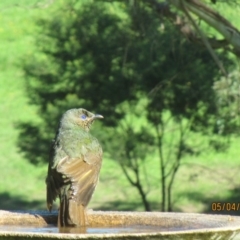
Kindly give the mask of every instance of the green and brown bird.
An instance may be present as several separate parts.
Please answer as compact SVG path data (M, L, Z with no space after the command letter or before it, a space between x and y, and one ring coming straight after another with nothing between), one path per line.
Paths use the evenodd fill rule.
M48 169L48 174L46 179L47 191L47 208L51 211L53 203L58 196L60 200L60 204L58 218L58 224L60 227L67 226L86 226L87 222L85 210L91 198L97 184L102 160L102 149L97 139L90 134L89 130L94 120L104 118L100 115L94 114L84 109L80 108L78 109L71 109L64 113L61 119L58 131L53 144Z

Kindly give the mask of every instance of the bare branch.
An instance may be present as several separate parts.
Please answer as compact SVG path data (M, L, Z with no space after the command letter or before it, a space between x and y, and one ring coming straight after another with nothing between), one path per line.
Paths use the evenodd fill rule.
M216 54L213 50L212 47L204 33L201 30L192 18L187 9L185 5L185 1L184 0L180 0L181 6L185 14L190 21L201 37L204 44L208 50L214 60L218 66L221 70L223 74L227 77L227 73L224 67L220 61Z
M203 20L217 31L224 37L227 42L233 46L233 50L232 51L238 56L240 56L240 34L239 30L235 27L226 19L218 13L204 4L204 3L198 0L167 0L172 4L178 9L186 13L186 10L194 14Z

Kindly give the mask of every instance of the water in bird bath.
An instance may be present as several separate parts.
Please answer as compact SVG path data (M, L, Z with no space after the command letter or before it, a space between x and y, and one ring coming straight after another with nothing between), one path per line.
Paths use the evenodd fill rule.
M173 227L169 228L156 226L150 226L136 225L130 226L100 227L90 227L86 228L82 227L76 227L72 228L68 227L64 228L60 228L60 229L54 225L48 225L39 227L37 226L28 226L14 225L12 226L0 226L0 232L13 232L34 233L74 233L79 234L83 233L88 234L108 234L115 233L113 234L126 233L142 233L161 232L174 231L191 230L187 227L183 228L184 227Z

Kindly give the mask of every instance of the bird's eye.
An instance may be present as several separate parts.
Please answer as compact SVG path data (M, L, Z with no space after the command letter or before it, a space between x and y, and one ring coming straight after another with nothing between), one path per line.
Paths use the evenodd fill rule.
M84 114L80 116L82 117L81 118L85 120L86 119L86 115Z

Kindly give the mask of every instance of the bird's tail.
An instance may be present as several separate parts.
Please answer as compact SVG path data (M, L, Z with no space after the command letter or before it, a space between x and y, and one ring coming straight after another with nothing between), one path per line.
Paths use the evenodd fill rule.
M70 199L66 196L68 195L63 195L60 201L60 205L58 217L58 226L61 227L70 226L74 226L83 227L87 225L87 219L86 215L85 208L83 205L78 203L72 199Z

